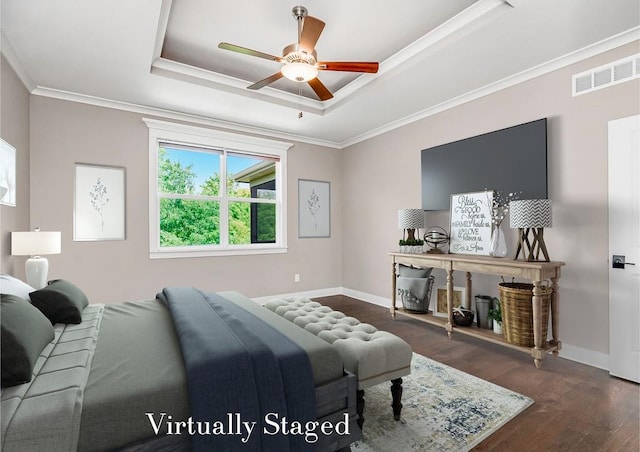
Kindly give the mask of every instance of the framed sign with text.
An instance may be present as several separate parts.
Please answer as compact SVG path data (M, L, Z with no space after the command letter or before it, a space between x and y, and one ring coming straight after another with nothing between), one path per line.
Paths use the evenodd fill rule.
M484 191L479 192L456 194L451 195L450 214L450 253L461 254L490 255L490 245L492 228L491 213L493 198L493 191Z

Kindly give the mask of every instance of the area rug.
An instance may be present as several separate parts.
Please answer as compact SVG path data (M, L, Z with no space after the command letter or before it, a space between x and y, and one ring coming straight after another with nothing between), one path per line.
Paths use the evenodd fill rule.
M414 353L412 361L412 374L403 378L402 414L399 422L394 421L391 406L390 383L381 384L365 390L364 431L363 439L351 445L352 452L468 451L492 434L534 402L530 398Z

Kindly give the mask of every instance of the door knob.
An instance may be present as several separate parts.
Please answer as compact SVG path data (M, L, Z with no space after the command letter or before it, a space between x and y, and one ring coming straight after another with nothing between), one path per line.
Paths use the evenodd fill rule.
M624 269L626 264L627 265L636 265L635 263L627 262L626 263L625 256L623 255L613 255L612 260L612 268L620 269Z

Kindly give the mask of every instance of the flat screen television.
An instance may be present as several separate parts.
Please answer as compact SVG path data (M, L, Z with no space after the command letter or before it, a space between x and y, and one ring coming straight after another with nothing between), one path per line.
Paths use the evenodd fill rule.
M547 182L547 118L530 122L481 135L421 150L422 191L422 210L449 210L451 194L483 191L487 189L501 192L504 199L508 193L517 193L517 199L546 199L548 195Z

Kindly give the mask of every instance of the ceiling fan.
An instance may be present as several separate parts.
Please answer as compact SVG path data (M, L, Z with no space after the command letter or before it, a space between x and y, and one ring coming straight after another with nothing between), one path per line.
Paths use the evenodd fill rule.
M291 14L296 18L298 26L298 39L297 43L289 45L284 48L280 57L224 42L218 44L219 48L266 59L282 63L281 70L274 74L247 87L252 90L257 90L274 82L284 76L288 79L299 83L307 82L322 102L334 96L317 77L320 70L371 73L377 73L379 64L375 62L340 62L318 61L315 46L325 25L323 21L308 15L307 9L303 6L294 6Z

